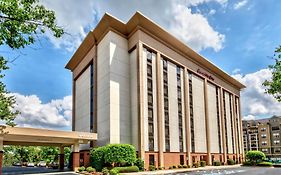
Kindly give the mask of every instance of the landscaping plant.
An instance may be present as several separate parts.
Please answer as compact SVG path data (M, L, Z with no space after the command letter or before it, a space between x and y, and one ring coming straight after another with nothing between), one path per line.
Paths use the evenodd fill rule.
M263 161L266 157L264 153L260 151L248 151L246 155L246 160L251 162L254 164L252 165L257 165L258 163Z

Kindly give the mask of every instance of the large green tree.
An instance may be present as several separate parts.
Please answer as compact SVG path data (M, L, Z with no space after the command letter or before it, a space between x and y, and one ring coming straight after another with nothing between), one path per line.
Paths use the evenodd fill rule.
M273 57L275 64L269 66L269 68L272 72L272 76L270 80L266 80L263 84L266 88L266 93L270 94L280 102L281 102L281 47L280 45L277 49L276 47L275 53Z
M61 37L64 33L63 29L56 24L55 12L47 9L43 5L39 4L38 0L0 0L0 46L5 45L13 50L23 48L34 43L38 37L39 38L47 29L56 37ZM10 95L5 86L3 82L4 73L2 72L10 68L7 65L8 61L0 54L0 120L6 121L6 124L13 126L15 125L14 120L16 115L20 112L13 110L15 103L15 97Z

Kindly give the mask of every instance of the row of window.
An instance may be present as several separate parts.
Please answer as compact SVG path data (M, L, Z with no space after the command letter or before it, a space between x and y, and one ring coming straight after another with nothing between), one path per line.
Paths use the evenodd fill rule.
M183 138L183 125L182 121L183 123L182 110L182 98L181 91L182 93L181 84L181 69L178 65L177 68L177 90L178 94L177 92L178 102L178 114L179 130L179 148L180 152L183 152L183 143L184 145Z
M148 106L148 131L149 147L149 151L154 151L154 123L153 106L153 86L152 77L153 73L152 68L152 63L153 55L154 53L146 49L145 48L146 53L147 63L147 88ZM154 57L155 59L155 56Z
M169 105L168 94L169 96L168 89L168 73L167 60L163 58L163 80L164 98L164 109L165 127L165 149L168 153L170 150L170 136L169 119Z

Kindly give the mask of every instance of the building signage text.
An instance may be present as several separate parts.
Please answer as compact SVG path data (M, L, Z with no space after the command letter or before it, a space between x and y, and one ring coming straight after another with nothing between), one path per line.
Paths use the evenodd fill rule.
M205 72L203 72L199 69L197 69L197 73L200 74L205 77L213 81L214 81L214 78L212 76Z

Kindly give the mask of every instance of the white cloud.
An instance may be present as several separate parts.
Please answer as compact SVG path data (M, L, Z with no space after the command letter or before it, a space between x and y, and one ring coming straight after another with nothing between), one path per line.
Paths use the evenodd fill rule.
M12 94L16 97L17 106L16 104L15 109L20 111L22 113L14 120L17 126L27 127L46 128L57 129L68 128L71 126L72 106L72 96L67 96L62 99L53 100L48 103L42 103L40 99L36 95L32 95L26 96L16 93Z
M214 9L212 9L209 11L209 15L214 15L216 12L216 10Z
M270 95L269 94L265 94L265 89L263 85L262 84L266 79L270 79L271 77L271 71L268 69L262 69L256 72L247 74L243 76L244 75L238 74L232 76L248 87L241 92L241 97L242 103L241 101L243 116L248 116L252 115L258 117L262 117L266 116L269 117L274 115L278 115L278 117L281 113L281 103L277 102L277 100Z
M248 116L244 116L243 119L246 120L255 120L255 116L253 115L246 115Z
M234 4L234 9L237 10L241 8L247 4L248 2L248 0L243 0Z
M239 74L241 71L241 69L237 68L233 70L232 73L233 74Z
M66 35L60 39L56 39L49 34L47 35L55 46L59 48L65 48L69 51L75 50L79 45L87 32L92 29L105 12L109 13L126 22L136 11L139 11L153 20L169 31L196 50L199 51L206 48L213 48L216 52L223 48L223 44L225 36L214 29L208 22L207 18L201 14L192 12L191 7L206 3L213 2L223 5L227 4L227 0L198 0L182 1L172 0L152 1L148 0L138 1L125 0L122 2L113 0L105 1L96 1L86 0L78 3L76 0L68 0L66 4L64 0L51 1L41 0L41 1L46 7L55 11L57 16L58 24L62 25L70 35Z

